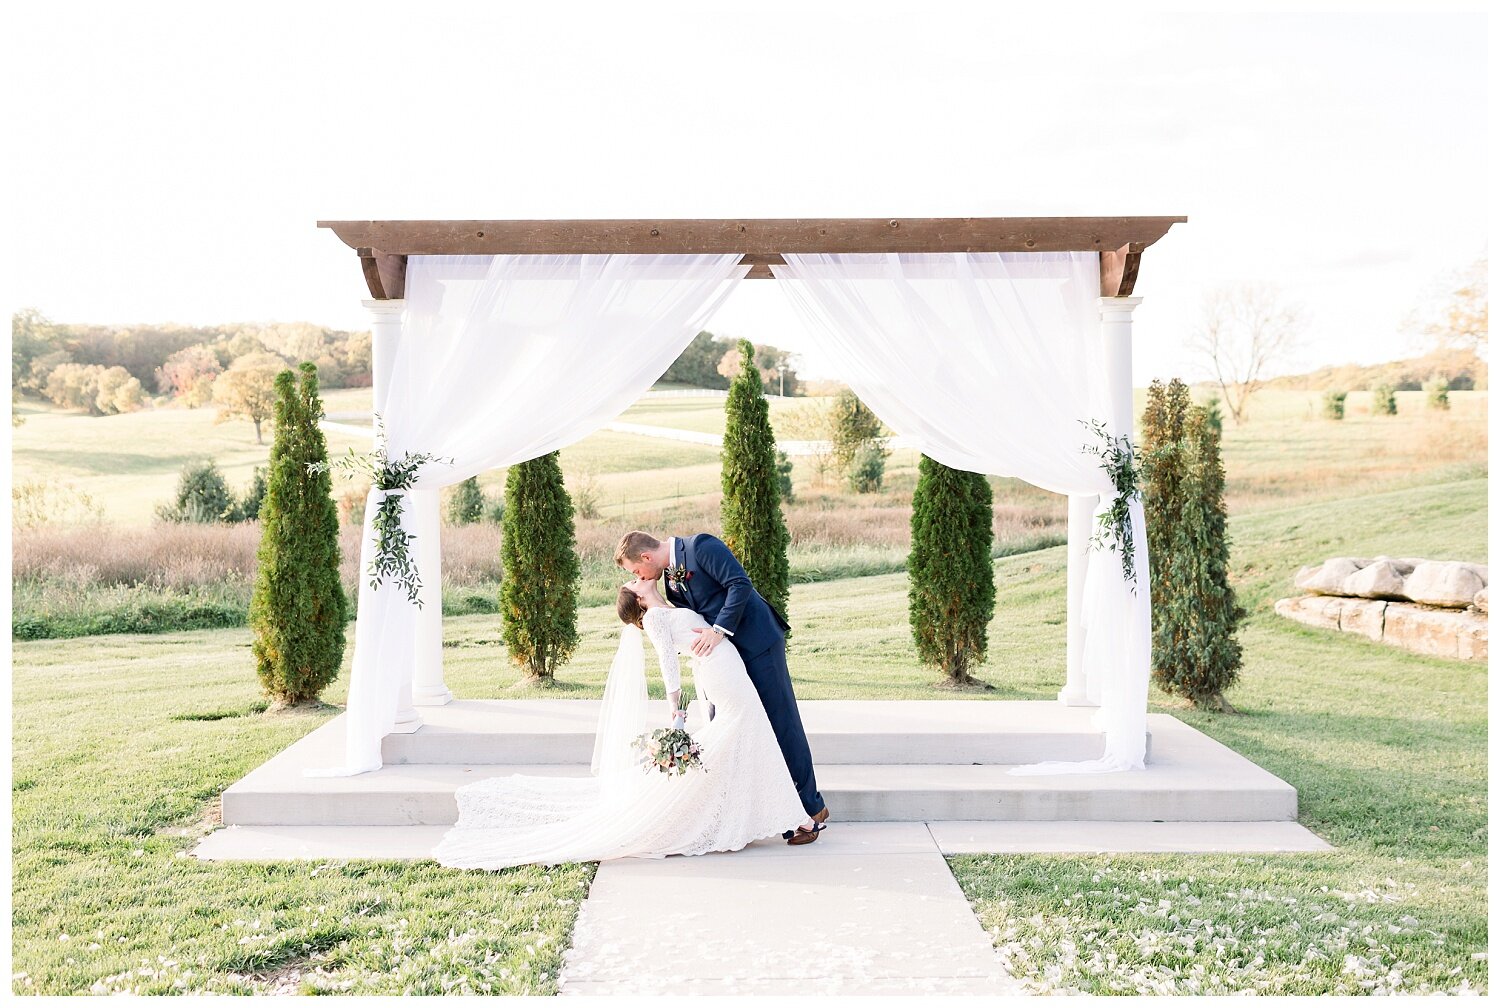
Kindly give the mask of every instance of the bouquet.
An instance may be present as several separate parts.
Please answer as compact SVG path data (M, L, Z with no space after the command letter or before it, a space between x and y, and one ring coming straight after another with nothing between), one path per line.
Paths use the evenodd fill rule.
M673 726L667 729L661 729L639 736L634 742L634 747L642 753L641 764L668 775L685 774L689 769L702 768L700 747L685 729L687 693L683 690L679 704L681 709L674 711Z
M700 747L683 728L674 727L667 729L661 729L639 736L633 744L642 754L642 764L669 775L684 774L690 769L702 767Z

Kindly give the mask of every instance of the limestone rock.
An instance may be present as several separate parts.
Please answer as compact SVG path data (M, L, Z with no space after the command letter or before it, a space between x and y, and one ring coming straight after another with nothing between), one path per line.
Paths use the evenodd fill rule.
M1278 600L1275 604L1275 610L1278 614L1305 624L1336 630L1340 628L1340 615L1343 605L1343 599L1314 595Z
M1341 605L1339 628L1346 632L1359 633L1374 641L1379 641L1383 638L1387 602L1362 599L1346 599Z
M1477 612L1488 615L1488 590L1487 586L1476 593L1473 603L1474 608Z
M1340 593L1342 584L1345 580L1359 571L1359 566L1352 558L1333 558L1316 567L1303 567L1297 574L1295 580L1296 587L1305 591L1326 595L1336 595Z
M1426 562L1418 564L1405 580L1404 593L1411 601L1448 608L1467 608L1473 601L1478 591L1487 586L1484 581L1471 565L1453 562Z
M1403 576L1394 563L1388 560L1379 558L1347 578L1341 584L1341 594L1372 599L1404 599Z
M1484 661L1488 660L1488 617L1479 617L1465 613L1472 618L1466 625L1460 627L1458 639L1458 655L1460 659Z
M1487 653L1487 619L1467 612L1426 609L1415 605L1395 603L1387 605L1383 640L1414 652L1454 659L1476 657L1478 652Z
M1397 573L1403 577L1410 574L1420 560L1394 558L1384 555L1373 558L1370 564L1388 563Z

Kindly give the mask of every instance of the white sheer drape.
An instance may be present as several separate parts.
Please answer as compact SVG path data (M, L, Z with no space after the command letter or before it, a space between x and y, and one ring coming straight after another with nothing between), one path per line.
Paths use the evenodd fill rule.
M391 459L422 452L453 460L452 464L428 464L403 502L402 526L419 536L414 553L419 570L435 571L438 489L483 471L539 457L582 439L637 400L683 350L749 267L739 265L740 254L712 255L412 256L409 260L401 338L391 366L391 385L382 418ZM346 716L345 766L305 771L309 776L346 776L381 766L381 738L393 728L402 681L417 660L418 649L440 649L440 598L435 590L421 610L392 582L371 590L364 575L373 554L372 520L385 493L375 488L367 501L354 654Z
M932 458L954 469L1016 477L1060 494L1100 496L1096 519L1111 505L1116 493L1098 458L1082 450L1087 442L1099 443L1082 422L1111 418L1098 311L1099 259L1097 253L786 254L786 265L771 268L828 349L836 352L851 388L894 430ZM1012 773L1072 773L1138 769L1144 766L1146 701L1150 658L1150 606L1144 518L1138 503L1133 504L1135 589L1126 581L1120 556L1110 548L1090 551L1084 594L1084 667L1090 694L1100 698L1098 724L1106 734L1103 758L1079 763L1035 764Z
M636 738L650 730L648 692L645 673L644 634L640 628L628 623L622 627L616 653L607 679L596 729L591 771L595 777L612 779L639 766L631 745Z

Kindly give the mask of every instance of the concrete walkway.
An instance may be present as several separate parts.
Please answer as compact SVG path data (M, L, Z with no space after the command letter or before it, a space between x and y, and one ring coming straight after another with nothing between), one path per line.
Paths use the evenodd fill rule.
M910 823L849 823L832 825L817 843L794 849L778 839L760 841L740 852L655 860L625 859L603 863L581 912L560 979L561 995L754 994L758 995L933 994L997 995L1026 992L1000 967L990 938L981 928L926 825Z

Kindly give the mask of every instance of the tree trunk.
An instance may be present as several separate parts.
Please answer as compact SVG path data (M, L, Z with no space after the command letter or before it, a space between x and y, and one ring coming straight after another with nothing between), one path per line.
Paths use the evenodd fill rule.
M1227 700L1220 691L1215 693L1195 699L1195 704L1201 709L1233 714L1240 713Z

